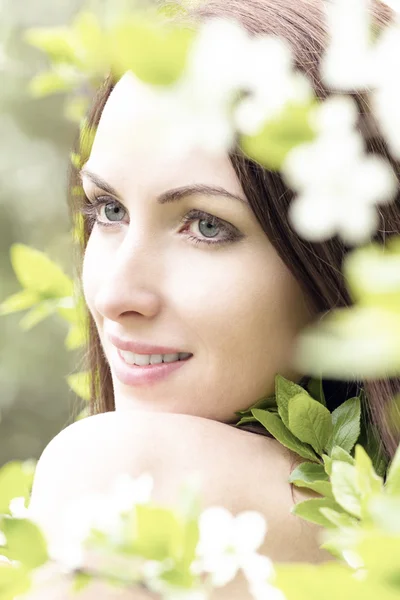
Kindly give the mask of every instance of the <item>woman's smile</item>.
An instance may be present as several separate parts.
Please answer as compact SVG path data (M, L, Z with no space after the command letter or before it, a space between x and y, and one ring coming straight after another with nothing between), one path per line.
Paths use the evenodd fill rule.
M162 380L177 370L188 364L193 355L182 355L186 358L181 358L176 354L176 359L172 360L168 357L174 357L174 355L163 355L169 360L152 364L143 364L139 365L130 363L131 358L130 353L124 352L117 349L112 356L112 368L119 381L125 385L134 387L154 384ZM150 361L150 355L141 355L144 360ZM151 355L160 357L162 355ZM136 357L140 355L133 355Z

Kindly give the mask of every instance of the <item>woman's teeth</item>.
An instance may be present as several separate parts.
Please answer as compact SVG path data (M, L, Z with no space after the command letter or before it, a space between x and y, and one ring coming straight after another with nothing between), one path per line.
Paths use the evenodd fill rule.
M125 361L127 363L131 365L144 366L151 364L169 363L189 358L192 355L189 353L181 353L158 355L149 355L137 354L127 351L120 350L120 354Z

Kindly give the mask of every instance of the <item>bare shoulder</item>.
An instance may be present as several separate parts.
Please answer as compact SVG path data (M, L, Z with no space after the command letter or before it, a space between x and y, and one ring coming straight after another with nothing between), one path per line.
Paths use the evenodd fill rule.
M90 478L84 477L85 484L97 487L103 479L108 481L110 473L126 470L135 476L146 470L160 478L166 468L170 476L176 471L181 479L194 472L209 478L215 473L221 478L233 482L249 477L256 479L262 475L261 481L268 479L269 485L287 482L291 470L296 462L296 456L272 438L256 435L216 421L190 415L139 411L125 411L99 414L74 423L59 433L46 448L39 462L38 469L55 460L63 467L63 472L74 469L77 478L80 470L84 475L90 474ZM261 483L256 484L259 492Z
M156 501L173 505L183 482L195 473L200 479L204 506L223 505L234 513L246 510L258 510L266 516L269 531L266 551L276 560L294 560L302 555L307 561L307 550L294 549L285 535L302 537L309 550L310 562L318 562L320 554L318 548L315 529L290 514L294 499L288 477L298 458L275 440L240 430L222 423L198 417L178 414L129 411L100 414L70 425L50 442L38 464L31 501L32 511L49 526L55 527L60 512L51 507L64 505L85 493L96 491L106 492L115 476L122 471L136 477L145 472L152 474L155 483L154 496Z

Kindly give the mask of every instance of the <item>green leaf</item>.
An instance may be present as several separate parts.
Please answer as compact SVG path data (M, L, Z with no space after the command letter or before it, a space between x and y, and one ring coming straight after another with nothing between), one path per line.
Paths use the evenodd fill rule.
M354 250L346 255L343 266L343 271L347 281L352 298L357 304L367 306L378 306L392 310L398 310L400 303L400 255L394 246L387 244L383 246L375 242L364 247Z
M71 35L73 35L74 45L77 49L75 60L79 55L80 66L83 71L90 75L99 71L108 72L110 68L109 61L109 51L106 40L106 32L102 30L101 25L95 13L84 9L79 12L75 18L72 27Z
M339 512L330 508L325 507L320 509L321 513L334 525L339 528L350 528L359 527L359 521L347 514L348 513Z
M24 34L25 41L31 45L41 50L47 54L53 63L76 63L76 49L74 46L70 28L66 27L44 27L42 28L29 28Z
M31 79L28 86L28 90L33 97L38 98L57 93L63 93L72 91L77 83L71 76L66 77L66 74L58 73L54 71L50 71L38 74Z
M77 324L73 324L70 328L67 336L65 342L65 346L69 351L74 350L81 347L85 345L87 340L87 332L82 326Z
M386 480L385 489L386 492L391 495L400 495L400 445L399 445L389 467Z
M315 498L298 503L291 509L291 513L308 521L322 526L328 528L332 528L333 526L332 522L323 515L320 511L321 508L329 508L339 513L343 513L342 507L336 502L330 498Z
M289 478L289 482L292 483L298 487L302 487L310 489L325 496L333 498L333 495L329 478L323 466L324 465L313 463L302 463L292 472Z
M355 449L355 465L357 477L357 486L361 493L364 502L368 501L371 496L375 494L380 494L383 490L383 479L376 474L373 468L371 460L361 445L357 445Z
M19 292L10 296L3 301L0 305L0 315L5 315L27 309L36 304L41 300L40 296L37 292L30 290L23 290Z
M14 497L23 497L27 503L29 501L36 465L35 461L28 460L23 462L19 461L12 461L5 464L0 470L0 514L10 514L9 507L10 502Z
M39 294L44 298L58 298L73 295L73 281L62 271L60 267L50 260L46 254L35 249L22 244L13 244L11 247L11 261L18 280L23 287Z
M297 468L292 471L289 478L289 482L293 483L297 480L302 480L302 481L311 483L317 481L329 481L329 478L323 466L324 465L313 463L305 462L300 464Z
M20 327L25 331L27 331L31 329L49 316L55 313L57 308L57 304L55 301L51 301L41 301L38 305L34 307L23 317L19 323Z
M342 448L338 446L334 446L331 453L331 460L334 461L341 461L351 465L354 465L355 463L354 459L347 451Z
M371 497L367 505L368 514L376 526L381 530L390 534L400 536L400 495L389 495L383 494Z
M283 108L280 114L272 119L267 121L260 132L252 136L245 135L241 136L239 142L242 149L249 157L265 166L270 170L277 171L281 169L282 165L290 151L296 146L302 143L313 141L316 134L309 121L310 113L317 104L314 102L307 104L297 104L290 102Z
M181 549L180 545L181 539L181 525L173 511L169 509L157 506L149 505L137 505L135 508L136 517L135 521L135 536L133 540L133 546L134 552L144 558L151 560L163 560L176 557L177 549Z
M360 435L360 420L361 412L360 399L356 397L347 400L332 412L332 418L333 430L327 448L329 454L332 450L333 446L338 446L349 452L352 450Z
M306 482L298 480L293 483L298 487L305 488L315 491L323 496L334 499L331 483L328 481L324 481Z
M325 541L320 546L320 548L328 551L342 562L349 550L354 551L359 540L362 531L359 523L357 527L334 527L328 531L324 537ZM343 515L347 515L347 513L343 513ZM323 513L324 509L322 509Z
M315 462L319 462L318 458L313 451L312 448L298 440L286 427L279 416L271 412L258 409L253 409L252 413L257 420L281 443L286 447L304 458L311 460Z
M398 598L399 592L399 582L398 578L399 572L400 540L400 535L395 536L391 533L384 533L380 531L373 531L368 535L364 535L360 540L357 546L357 552L363 559L365 567L370 575L368 579L379 576L386 587L392 578L396 581L397 587L393 588Z
M147 83L157 85L171 85L180 77L186 64L187 56L195 35L192 30L181 27L166 27L139 15L128 17L122 22L115 26L108 36L113 76L117 80L130 69L138 78Z
M89 371L76 373L66 377L67 381L71 389L79 396L86 401L90 401L91 391L91 377Z
M289 426L290 431L303 442L309 444L313 447L317 454L321 455L326 447L332 432L332 423L331 414L328 409L312 398L307 394L303 392L290 399L288 408Z
M332 458L325 454L323 454L322 457L324 463L324 467L327 474L330 476L332 471Z
M297 395L306 393L304 388L293 382L284 378L284 377L280 375L276 375L275 380L276 399L276 403L278 407L279 414L285 426L289 428L288 408L290 399Z
M19 595L24 594L30 590L32 584L30 572L26 568L24 565L14 565L16 564L9 565L0 563L0 596L1 600L15 600Z
M257 423L257 419L254 418L256 417L250 416L245 416L241 418L235 426L237 427L250 423Z
M326 378L345 380L386 378L399 376L400 371L400 312L386 309L376 306L354 306L332 310L325 318L303 329L298 339L293 364L297 371L318 375L323 372Z
M64 298L58 302L57 311L61 317L69 323L74 324L78 324L87 322L87 308L85 304L84 298L82 296L74 297L70 297Z
M323 383L321 378L310 378L310 379L307 385L307 390L311 397L319 402L326 407L326 402L323 387Z
M273 408L277 406L276 401L275 394L269 396L263 397L254 404L248 408L243 410L237 411L234 413L243 417L252 417L251 413L252 409L256 408L263 409L268 409ZM254 422L254 418L253 419Z
M2 521L2 529L5 535L7 542L5 549L2 549L2 553L7 556L10 560L16 560L20 562L28 568L33 569L39 567L48 561L47 544L43 534L38 526L30 520L17 518L4 517Z
M361 518L361 494L357 484L357 475L355 467L347 463L339 461L333 461L331 478L332 488L335 499L347 512L356 517Z
M319 565L285 563L274 565L276 576L274 584L282 593L287 600L340 600L378 600L394 600L390 597L376 595L376 589L372 590L375 595L365 594L366 584L356 579L348 567L335 561L328 561Z

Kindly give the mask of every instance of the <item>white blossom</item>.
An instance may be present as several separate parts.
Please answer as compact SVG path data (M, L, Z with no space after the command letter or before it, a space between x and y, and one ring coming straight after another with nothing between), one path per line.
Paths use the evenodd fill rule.
M297 194L289 209L289 219L295 230L303 237L311 241L321 242L337 234L348 244L359 244L368 240L376 231L379 221L375 205L389 202L394 198L397 188L397 179L389 163L379 156L366 154L362 136L354 127L357 114L353 100L348 97L332 97L321 104L314 117L314 124L319 134L313 142L299 145L290 151L282 167L282 174L286 182Z
M372 66L374 77L374 89L371 94L373 112L377 119L381 132L388 144L393 156L400 160L400 80L398 74L400 71L400 23L387 28L381 35L375 49Z
M200 540L197 548L198 562L196 567L202 571L210 574L212 583L217 587L223 586L234 579L239 569L243 571L249 582L266 582L273 573L272 562L268 558L257 553L257 550L263 542L266 531L266 523L261 514L254 511L245 511L234 517L227 509L220 507L211 507L202 512L199 520Z
M275 117L289 101L304 103L313 97L312 86L306 77L294 69L292 53L289 45L278 37L265 35L252 36L235 20L213 18L202 26L188 54L185 69L180 79L173 85L162 90L148 86L148 102L150 118L143 122L143 130L134 134L139 142L146 145L162 144L167 155L178 158L193 148L203 149L216 155L226 153L234 145L236 132L254 135L266 121Z
M9 504L9 508L11 515L15 518L24 519L28 519L30 515L29 509L25 505L25 497L16 497L11 500Z
M370 93L372 108L382 134L395 158L400 159L400 114L398 108L400 101L400 81L397 75L400 71L400 0L381 0L395 11L395 17L393 23L384 27L375 41L371 40L372 29L371 0L332 0L326 3L327 20L330 38L327 49L321 63L321 78L327 86L339 91L365 91Z
M304 102L313 97L312 87L307 78L299 72L295 72L292 52L287 42L273 35L265 35L251 36L237 21L215 18L203 26L189 57L185 83L194 93L199 102L206 105L210 102L223 110L228 117L230 113L229 102L239 90L248 92L247 96L240 101L234 111L232 125L242 133L255 134L264 122L275 117L289 101Z
M347 91L367 88L371 83L371 59L373 48L371 41L371 19L369 11L370 0L329 0L325 5L329 36L329 42L321 64L321 74L323 82L333 89Z
M132 510L135 505L149 502L154 481L150 475L144 474L135 479L127 474L119 474L115 480L114 485L108 494L94 493L85 495L69 505L63 517L63 532L58 543L49 540L49 552L52 557L64 565L68 569L75 569L82 565L83 559L83 543L89 535L91 528L105 533L113 543L118 543L123 539L124 525L122 514Z
M363 567L364 567L364 562L360 555L356 552L352 550L343 550L342 552L342 556L343 558L351 568L355 569L359 569Z
M254 600L286 600L286 596L284 594L281 590L266 582L256 582L249 584L250 592Z

